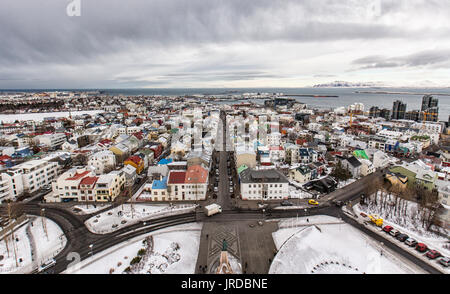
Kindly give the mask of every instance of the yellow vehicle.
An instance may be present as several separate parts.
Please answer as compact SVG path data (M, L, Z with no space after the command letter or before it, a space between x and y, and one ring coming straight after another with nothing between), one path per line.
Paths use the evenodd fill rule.
M370 220L376 225L380 227L383 225L383 219L378 216L380 215L374 214L370 215L369 216Z
M308 202L309 204L314 205L318 205L319 204L316 200L310 199Z

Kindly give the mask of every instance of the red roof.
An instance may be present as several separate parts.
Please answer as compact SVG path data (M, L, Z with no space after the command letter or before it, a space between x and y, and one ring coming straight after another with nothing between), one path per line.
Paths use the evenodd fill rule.
M104 139L102 140L98 143L105 144L111 144L112 142L112 141L108 139Z
M182 171L171 171L169 174L168 184L182 184L185 182L186 172Z
M2 161L11 160L11 157L7 155L3 155L1 156L0 157L0 161Z
M206 183L208 175L208 171L206 169L199 165L194 165L189 167L186 173L185 182L191 184Z
M65 179L67 180L77 180L81 179L89 173L91 171L85 171L81 173L77 173L72 177Z
M143 133L141 132L137 132L131 135L133 135L133 136L140 140L144 139L143 138Z
M134 156L130 156L126 161L131 161L135 163L137 165L139 165L141 163L142 159L142 158L136 155L132 155Z
M100 177L93 176L95 177L86 177L81 180L80 185L94 185L98 179Z

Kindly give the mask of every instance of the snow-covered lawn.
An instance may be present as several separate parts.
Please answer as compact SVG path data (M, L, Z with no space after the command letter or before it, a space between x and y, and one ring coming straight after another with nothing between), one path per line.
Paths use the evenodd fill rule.
M309 227L305 217L298 219L282 221L279 231L272 233L275 243L279 251L272 263L269 274L287 274L336 273L340 274L385 273L420 273L424 272L412 264L404 261L376 242L349 225L341 223L339 219L326 216L309 217ZM297 225L289 228L289 222Z
M91 214L108 207L112 205L110 204L98 204L92 205L94 204L89 204L87 205L77 205L72 208L72 210L75 214L82 215Z
M9 254L8 254L5 241L3 239L0 243L0 255L4 256L0 263L0 272L5 273L28 273L49 259L55 256L65 247L67 240L62 231L56 223L46 218L44 222L42 217L30 217L30 221L21 227L14 233L14 237L19 240L14 242L16 254L14 252L13 243L11 238L8 239ZM15 254L19 263L17 268Z
M88 229L94 233L103 234L115 231L123 227L131 225L138 222L166 216L190 212L195 210L195 204L185 204L173 205L171 206L167 204L130 204L126 203L97 215L88 219L85 223Z
M155 274L159 273L172 274L194 274L199 248L202 224L186 224L164 229L137 237L115 246L84 260L79 264L68 269L65 273L96 274L109 274L107 273L121 274L126 268L130 267L132 273L150 273ZM129 265L132 259L138 256L138 250L147 248L146 253L142 257L141 262L133 267ZM147 239L147 246L142 242Z
M9 273L20 272L21 269L25 269L29 268L32 262L31 255L31 245L29 241L26 233L26 229L27 225L26 224L14 232L14 238L18 239L18 242L15 241L13 242L11 236L8 239L7 244L4 239L0 243L0 255L3 257L0 261L0 273ZM18 263L16 265L16 255ZM14 251L13 245L14 243L15 249Z

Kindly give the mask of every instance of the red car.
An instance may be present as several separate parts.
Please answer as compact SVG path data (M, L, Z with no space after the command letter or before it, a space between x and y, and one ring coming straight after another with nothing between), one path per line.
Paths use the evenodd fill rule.
M440 252L439 252L436 250L429 250L431 251L427 252L426 256L431 259L434 259L441 256Z
M418 243L416 246L416 250L420 252L426 252L428 249L427 245L423 243Z
M388 233L392 230L393 230L393 227L389 226L384 226L382 230Z

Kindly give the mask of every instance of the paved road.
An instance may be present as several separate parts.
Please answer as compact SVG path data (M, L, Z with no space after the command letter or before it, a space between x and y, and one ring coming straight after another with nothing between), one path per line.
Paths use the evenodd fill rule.
M225 211L221 214L208 217L200 212L160 218L146 223L141 222L118 230L110 234L100 235L91 233L80 219L65 209L46 207L45 215L59 225L68 239L67 246L55 257L56 265L49 271L53 273L59 273L64 272L71 261L66 259L70 252L77 252L83 260L91 255L90 243L94 245L92 252L95 254L134 237L163 228L185 223L200 222L236 227L236 224L246 224L264 219L276 219L314 215L328 215L341 218L348 223L374 239L382 242L388 247L397 253L418 265L429 273L440 273L436 269L398 246L392 238L385 238L369 230L346 215L339 208L332 206L323 206L307 209L282 211L276 210L268 211L264 216L261 212L241 211ZM248 263L247 273L261 273L260 267L268 270L268 259L271 254L271 244L267 245L267 236L271 237L269 232L256 236L252 231L257 232L254 228L245 229L244 227L238 225L242 260L242 265ZM40 207L35 204L27 204L24 208L25 213L33 215L40 215ZM266 244L267 250L259 252L251 252L252 248L258 248L259 244ZM267 261L267 267L262 267ZM1 209L5 209L4 205Z

